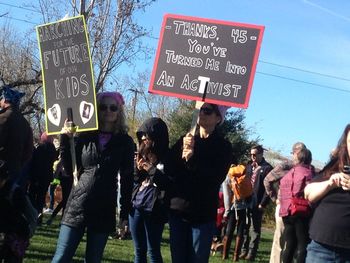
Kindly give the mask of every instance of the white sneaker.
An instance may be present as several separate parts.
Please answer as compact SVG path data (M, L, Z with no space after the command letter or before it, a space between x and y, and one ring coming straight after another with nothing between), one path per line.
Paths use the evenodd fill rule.
M53 210L49 208L45 209L44 209L43 213L46 214L52 214L53 212Z

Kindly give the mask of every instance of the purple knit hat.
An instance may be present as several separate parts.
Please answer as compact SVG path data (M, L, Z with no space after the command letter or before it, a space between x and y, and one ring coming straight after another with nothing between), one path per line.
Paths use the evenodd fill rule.
M118 105L124 105L125 103L123 96L118 92L102 92L97 94L97 102L100 103L102 99L106 97L110 97L113 98Z

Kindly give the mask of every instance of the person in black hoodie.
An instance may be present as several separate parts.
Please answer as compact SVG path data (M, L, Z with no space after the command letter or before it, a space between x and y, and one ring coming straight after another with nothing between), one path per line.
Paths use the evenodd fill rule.
M48 136L46 132L41 134L39 145L35 148L33 154L29 167L30 182L28 192L31 202L38 212L38 223L41 224L43 215L42 212L44 206L49 185L53 178L53 165L58 156L58 153L53 143L53 136Z
M169 185L169 180L165 173L164 167L168 151L169 138L168 133L168 129L164 121L159 118L149 118L140 127L137 132L137 136L139 147L135 160L134 190L132 197L132 205L133 207L129 216L129 220L130 228L135 250L135 263L143 263L147 262L147 250L152 262L157 263L163 262L160 248L163 229L164 225L167 221L167 213L168 205L167 192Z
M99 131L83 132L78 135L75 146L78 181L73 185L61 223L60 232L54 257L52 262L71 262L77 248L86 230L87 238L85 257L85 262L101 262L109 233L115 231L116 225L116 207L117 201L116 194L118 171L120 175L121 192L120 197L121 208L120 220L123 224L127 221L130 208L130 203L133 184L134 152L134 143L132 139L127 133L127 127L125 123L124 100L121 94L117 92L104 92L97 95L99 124ZM60 141L60 152L65 172L73 174L69 139L70 131L66 128L66 134L62 134Z
M197 124L200 127L194 137L190 134L180 138L170 150L168 168L170 178L172 182L172 190L170 202L170 215L169 219L170 231L170 242L172 262L176 263L199 262L208 262L213 235L215 231L215 225L218 201L218 194L221 184L225 178L229 168L232 157L232 145L218 133L217 128L223 121L227 107L208 103L204 103L201 107Z

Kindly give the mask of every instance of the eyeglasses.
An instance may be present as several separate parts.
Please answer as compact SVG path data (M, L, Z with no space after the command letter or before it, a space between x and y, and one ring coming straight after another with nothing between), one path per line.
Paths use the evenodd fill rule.
M102 104L100 105L99 106L99 110L103 111L107 111L108 108L111 112L115 112L118 111L118 106L116 105L110 105Z
M206 115L211 115L215 110L213 108L203 107L200 109L200 113L201 112Z

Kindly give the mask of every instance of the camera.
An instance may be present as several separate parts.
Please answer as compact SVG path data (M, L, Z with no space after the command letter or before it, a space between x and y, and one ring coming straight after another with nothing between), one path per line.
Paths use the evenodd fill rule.
M344 165L343 168L343 172L346 174L350 174L350 165Z

